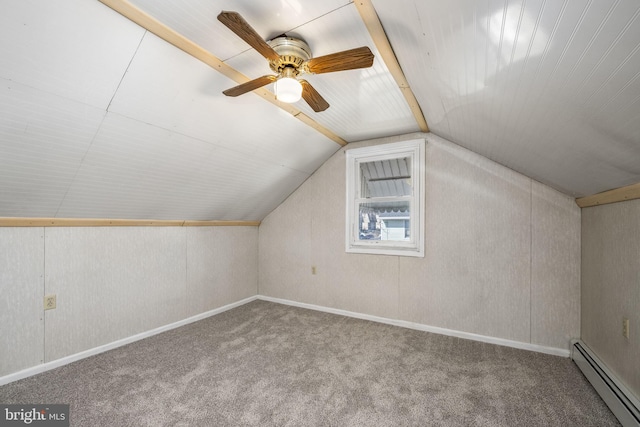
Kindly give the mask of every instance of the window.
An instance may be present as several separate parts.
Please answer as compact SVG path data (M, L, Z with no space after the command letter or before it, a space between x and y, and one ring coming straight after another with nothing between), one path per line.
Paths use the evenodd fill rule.
M424 219L425 141L421 139L348 150L346 152L347 166L346 251L351 252L424 257Z

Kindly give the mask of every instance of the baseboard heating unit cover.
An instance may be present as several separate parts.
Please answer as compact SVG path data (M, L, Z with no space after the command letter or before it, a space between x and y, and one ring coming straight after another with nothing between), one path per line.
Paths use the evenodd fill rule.
M617 379L587 346L580 339L572 342L571 355L573 360L624 427L640 427L640 405L637 400L625 386L620 383Z

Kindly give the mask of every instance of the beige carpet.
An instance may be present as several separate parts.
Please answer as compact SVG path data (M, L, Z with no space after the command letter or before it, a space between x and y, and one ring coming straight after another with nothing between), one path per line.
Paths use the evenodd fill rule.
M0 403L67 403L71 405L71 421L74 426L417 426L616 426L618 422L570 359L417 331L262 301L254 302L218 315L0 388Z

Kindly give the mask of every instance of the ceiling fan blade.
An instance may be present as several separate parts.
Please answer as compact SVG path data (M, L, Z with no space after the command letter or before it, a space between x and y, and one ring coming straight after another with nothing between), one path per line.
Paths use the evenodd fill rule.
M259 88L264 86L276 80L278 77L271 75L265 75L234 87L223 91L223 94L227 96L235 97Z
M303 98L315 112L320 112L326 110L329 106L328 102L322 97L312 85L305 80L299 80L303 88L302 95Z
M303 64L305 71L313 74L317 74L370 67L373 64L374 56L368 47L364 46L362 47L348 50L310 59Z
M271 61L276 61L280 57L249 24L244 19L241 15L236 12L230 11L223 11L218 15L217 19L267 59Z

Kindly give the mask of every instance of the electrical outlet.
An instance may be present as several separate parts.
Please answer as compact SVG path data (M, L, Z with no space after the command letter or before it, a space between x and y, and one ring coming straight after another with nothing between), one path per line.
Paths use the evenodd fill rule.
M316 266L312 266L311 269L311 271L312 275L316 275L317 273L317 271Z
M629 339L629 319L627 318L623 318L623 335L628 341Z
M48 295L44 297L44 310L56 309L56 296L55 294L53 295Z

